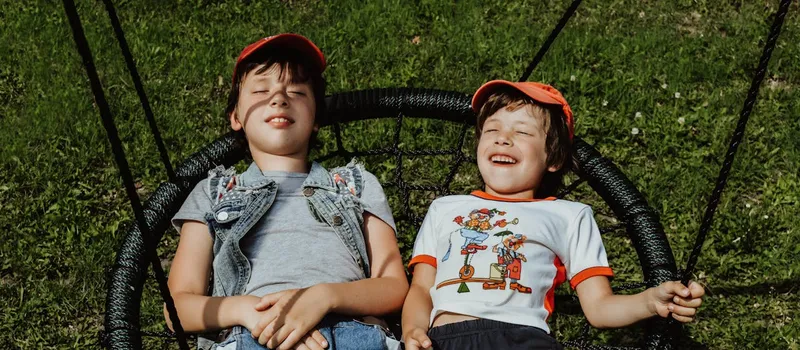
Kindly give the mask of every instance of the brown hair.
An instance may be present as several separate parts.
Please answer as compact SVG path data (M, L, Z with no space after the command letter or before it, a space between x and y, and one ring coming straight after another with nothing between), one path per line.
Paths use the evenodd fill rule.
M498 87L496 91L492 93L481 107L477 115L476 136L480 140L483 126L487 119L503 108L512 111L522 108L527 108L530 115L541 119L542 125L546 132L545 151L547 156L546 163L548 167L558 167L558 171L545 173L534 195L538 199L557 195L558 191L563 187L563 178L565 174L576 167L575 161L572 156L572 144L569 134L569 130L561 105L544 104L534 100L518 90L510 87Z
M250 72L257 68L256 74L262 73L275 65L279 67L280 78L284 78L285 74L289 74L293 83L310 83L314 96L316 110L315 123L324 124L326 113L325 95L326 83L320 71L308 56L297 50L289 48L282 47L277 49L269 48L261 50L252 54L237 65L229 94L225 113L227 118L234 111L238 102L243 79Z

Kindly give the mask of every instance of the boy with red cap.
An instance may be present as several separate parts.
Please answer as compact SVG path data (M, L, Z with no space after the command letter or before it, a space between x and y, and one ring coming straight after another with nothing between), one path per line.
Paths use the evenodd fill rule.
M560 92L548 85L531 82L516 83L497 80L485 84L473 95L472 106L477 115L477 162L486 190L436 199L431 205L416 239L409 267L414 273L402 314L403 338L407 349L561 349L551 334L547 321L554 308L554 289L567 279L576 291L587 319L597 328L622 327L656 315L664 317L669 315L681 322L692 321L705 290L695 282L687 288L679 282L667 282L635 295L614 295L607 278L613 275L590 206L553 197L561 185L564 173L570 169L573 128L573 113ZM481 245L492 249L462 249L463 259L450 259L450 247L464 223L461 213L477 211L497 212L496 223L485 222Z
M307 160L309 145L325 115L325 82L322 76L326 63L321 51L309 39L293 34L282 34L260 40L246 47L236 61L226 112L232 129L244 132L253 162L244 174L218 167L197 185L172 221L181 234L168 282L183 328L188 332L218 332L209 339L199 337L199 348L232 349L320 349L324 348L357 349L385 349L399 345L383 327L362 322L362 316L387 314L399 310L408 286L396 240L394 222L382 188L376 178L355 161L346 166L328 170Z

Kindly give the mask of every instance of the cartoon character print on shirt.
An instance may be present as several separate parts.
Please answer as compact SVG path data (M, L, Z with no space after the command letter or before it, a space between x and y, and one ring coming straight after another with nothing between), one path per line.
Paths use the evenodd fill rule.
M459 216L455 217L453 221L461 227L453 231L449 235L449 244L448 249L441 261L443 262L449 259L452 246L452 235L458 231L465 240L461 248L461 253L464 257L464 264L459 271L459 277L450 281L454 283L460 282L459 292L462 293L470 291L465 284L467 282L479 282L490 281L487 279L472 279L476 269L471 265L471 261L474 255L487 249L488 246L482 244L486 239L490 237L490 231L496 228L504 228L510 224L514 225L518 224L519 220L515 218L509 222L504 218L491 222L495 216L504 216L506 212L495 209L483 208L472 210L467 217ZM495 236L506 235L511 232L506 230L495 234Z
M510 279L510 289L515 290L521 293L531 293L532 289L519 283L522 269L522 262L528 262L524 254L517 252L523 245L527 237L521 234L515 234L510 231L502 231L495 236L504 236L502 242L493 246L492 251L497 253L498 262L490 264L490 272L489 281L483 283L483 289L487 290L494 289L504 290L506 286L506 278Z

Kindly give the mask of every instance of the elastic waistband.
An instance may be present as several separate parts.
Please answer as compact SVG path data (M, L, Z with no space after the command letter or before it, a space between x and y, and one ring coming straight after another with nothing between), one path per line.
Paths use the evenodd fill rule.
M525 325L513 324L494 320L484 319L478 319L447 324L431 328L428 333L430 337L442 338L445 337L453 337L462 335L475 333L490 332L494 330L506 330L520 328L529 328L541 332L544 336L553 337L549 334L540 328Z

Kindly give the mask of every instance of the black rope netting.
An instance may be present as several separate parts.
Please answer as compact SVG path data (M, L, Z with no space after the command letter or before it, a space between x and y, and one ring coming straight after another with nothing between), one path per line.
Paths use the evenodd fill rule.
M105 5L170 180L160 186L142 207L134 183L74 4L71 0L63 0L74 38L90 80L90 84L135 216L135 224L130 228L117 257L109 287L104 345L114 348L141 348L141 336L173 337L169 332L141 332L139 322L142 288L147 276L147 266L149 261L174 326L180 347L188 348L155 248L169 224L169 219L177 210L195 183L205 176L207 170L219 164L229 166L241 160L247 152L241 134L230 133L189 158L174 173L150 108L132 57L111 1L104 0ZM440 195L452 194L451 185L463 162L474 162L475 158L463 151L468 129L474 122L467 95L445 91L414 89L379 89L334 95L327 100L334 130L336 151L320 158L383 155L393 156L396 163L393 181L384 183L384 187L396 187L400 193L403 212L397 221L407 220L418 228L422 217L411 212L410 197L411 191L430 191ZM638 254L645 281L614 286L615 292L653 286L678 277L674 259L656 213L620 170L577 136L575 142L575 156L578 161L580 178L562 191L559 197L569 194L583 183L588 183L607 203L621 223L603 229L603 234L625 228ZM774 21L716 184L683 277L685 284L695 265L729 174L737 148L740 143L791 0L782 0ZM400 132L406 117L439 119L463 124L457 143L453 148L413 150L402 150ZM390 148L351 151L344 148L340 123L381 117L395 117L395 130ZM437 185L424 185L406 182L403 171L403 159L430 155L451 156L451 163L444 181ZM647 321L645 348L673 348L680 324L656 318ZM520 80L526 81L582 1L574 0L526 69ZM627 349L587 343L590 326L585 322L579 339L567 341L563 345L589 349Z

